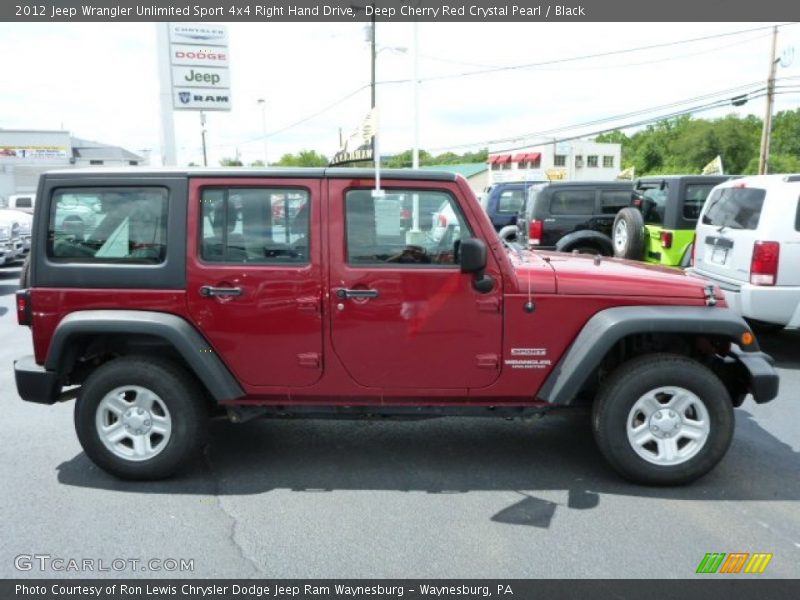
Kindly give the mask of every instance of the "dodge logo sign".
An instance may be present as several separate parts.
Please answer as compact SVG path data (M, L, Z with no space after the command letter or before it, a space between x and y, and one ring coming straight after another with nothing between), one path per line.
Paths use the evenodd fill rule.
M179 97L180 101L184 104L188 104L190 101L191 97L191 93L189 92L179 92Z

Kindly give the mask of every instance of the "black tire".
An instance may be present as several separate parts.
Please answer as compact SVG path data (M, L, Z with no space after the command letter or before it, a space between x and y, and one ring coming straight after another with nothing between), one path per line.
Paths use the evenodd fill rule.
M680 485L688 483L706 474L723 458L731 442L734 429L734 419L732 403L726 387L713 372L696 361L683 356L663 353L635 358L618 367L603 384L594 402L592 424L595 440L603 455L622 476L636 483L651 485ZM639 417L633 413L636 404L651 392L663 387L678 387L689 391L704 406L708 416L708 431L703 444L696 450L684 445L692 453L678 464L655 464L641 457L628 437L629 418L632 422ZM676 446L685 439L673 433ZM655 412L648 428L665 421L654 421ZM661 451L654 437L651 443Z
M30 262L30 256L26 257L21 268L19 284L21 289L27 289L29 286Z
M123 357L109 361L92 372L81 388L75 406L74 417L77 436L86 454L101 468L111 474L123 479L138 480L156 480L168 477L188 463L193 456L197 455L205 443L208 419L206 401L201 389L193 378L180 367L168 361L151 359L143 357ZM98 409L103 398L113 390L125 386L140 386L155 393L167 408L171 423L171 432L164 448L156 455L145 460L129 460L113 453L102 441L96 423Z
M624 258L634 260L641 260L644 254L645 238L645 229L643 217L638 209L631 207L626 207L619 211L615 218L612 230L612 241L614 249L614 255L619 258ZM623 237L619 228L624 226L627 235Z

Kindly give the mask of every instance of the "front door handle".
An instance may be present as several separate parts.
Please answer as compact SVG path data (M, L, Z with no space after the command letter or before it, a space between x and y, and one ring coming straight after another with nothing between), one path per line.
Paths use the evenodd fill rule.
M242 289L237 287L216 287L205 285L199 288L200 295L204 297L221 297L242 296Z
M370 289L350 289L340 288L336 290L336 297L340 299L345 299L349 298L354 299L378 298L379 294L378 290Z

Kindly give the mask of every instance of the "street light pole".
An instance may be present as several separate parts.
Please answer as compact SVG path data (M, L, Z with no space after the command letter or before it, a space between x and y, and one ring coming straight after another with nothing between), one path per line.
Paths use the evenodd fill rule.
M415 20L413 24L413 117L413 137L412 160L412 168L419 169L419 50L418 27L418 22Z
M268 165L267 141L266 118L266 100L263 98L259 98L257 101L261 108L261 122L262 128L263 150L263 158L264 166L267 167Z
M203 163L204 167L207 167L207 158L206 135L206 131L205 127L206 121L205 113L202 111L200 111L201 135L202 145L203 159Z

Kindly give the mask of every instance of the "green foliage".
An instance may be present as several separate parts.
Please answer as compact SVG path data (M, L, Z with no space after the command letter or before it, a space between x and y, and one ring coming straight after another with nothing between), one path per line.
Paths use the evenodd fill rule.
M447 152L437 155L433 155L424 150L420 150L419 155L419 166L470 163L486 163L488 156L488 149L483 149L476 152L469 152L462 154L458 154L451 152ZM385 159L383 163L387 168L410 168L412 165L412 150L410 149Z
M327 166L329 161L327 157L312 150L302 150L297 154L284 154L278 162L271 166L292 167L320 167Z
M232 167L243 166L242 161L237 158L222 158L220 161L220 165L224 167Z
M653 124L629 136L620 131L602 134L595 139L599 142L621 143L622 147L622 168L635 167L637 175L692 173L700 173L703 167L718 155L722 157L725 172L732 174L747 174L757 172L762 124L762 120L752 115L741 117L730 115L713 120L697 119L686 115ZM800 167L800 108L793 111L783 111L774 116L771 149L770 172L797 172Z

